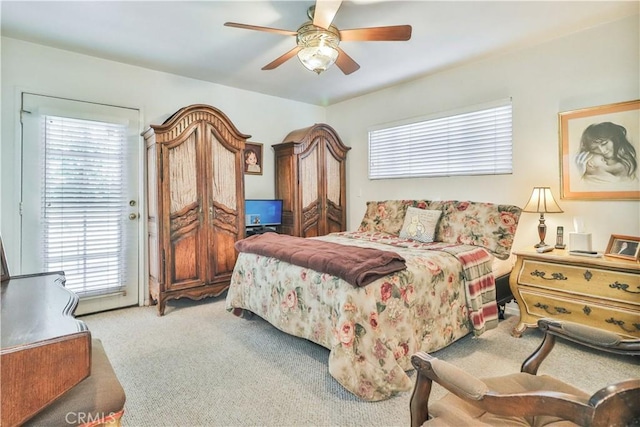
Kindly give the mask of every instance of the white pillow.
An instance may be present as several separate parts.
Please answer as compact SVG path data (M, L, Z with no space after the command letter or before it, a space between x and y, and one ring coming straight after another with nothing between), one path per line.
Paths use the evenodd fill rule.
M412 207L408 207L405 217L404 222L399 235L400 238L416 240L427 243L433 242L435 237L435 232L438 221L442 214L442 210L428 210Z

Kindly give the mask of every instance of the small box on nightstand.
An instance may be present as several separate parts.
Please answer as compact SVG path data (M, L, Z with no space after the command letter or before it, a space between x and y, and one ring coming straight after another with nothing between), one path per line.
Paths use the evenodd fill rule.
M592 251L592 237L591 233L569 232L569 251Z

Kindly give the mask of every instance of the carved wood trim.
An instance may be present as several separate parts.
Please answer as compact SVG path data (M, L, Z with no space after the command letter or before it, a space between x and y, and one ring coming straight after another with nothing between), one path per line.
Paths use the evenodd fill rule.
M309 127L292 131L283 140L282 144L291 143L300 144L295 147L295 153L299 154L307 151L314 145L318 143L317 139L322 139L329 142L328 147L332 152L333 156L338 159L343 159L351 148L346 146L342 141L336 131L330 126L321 122L320 124L315 124ZM327 138L327 133L331 135Z
M190 127L202 122L210 123L218 135L219 139L224 140L237 150L242 150L247 139L251 138L251 135L243 134L238 130L224 113L214 107L202 104L195 104L179 110L165 121L162 125L150 125L156 134L156 143L162 143L178 139L184 132L189 130Z

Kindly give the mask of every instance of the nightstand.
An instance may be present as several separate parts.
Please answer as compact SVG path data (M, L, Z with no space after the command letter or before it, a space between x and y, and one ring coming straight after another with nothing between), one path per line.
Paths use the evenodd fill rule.
M510 277L510 287L519 307L521 319L512 332L513 337L520 337L527 327L536 327L538 319L543 317L570 321L610 331L628 338L640 338L640 262L607 257L595 258L569 255L568 251L555 249L551 252L540 254L533 248L513 252L518 256Z

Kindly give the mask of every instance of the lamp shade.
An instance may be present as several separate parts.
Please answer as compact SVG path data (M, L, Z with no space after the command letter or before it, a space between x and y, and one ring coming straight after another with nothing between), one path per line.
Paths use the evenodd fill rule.
M547 213L562 213L563 211L559 206L552 195L550 187L534 187L529 200L523 209L524 212Z

